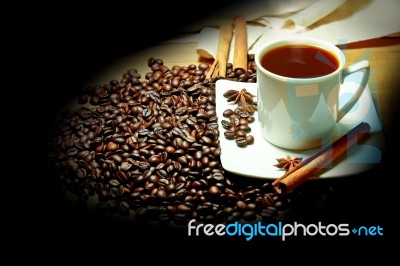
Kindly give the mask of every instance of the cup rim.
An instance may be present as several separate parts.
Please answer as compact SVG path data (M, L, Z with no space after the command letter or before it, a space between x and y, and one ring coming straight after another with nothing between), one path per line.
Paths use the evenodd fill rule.
M313 37L295 36L288 37L284 37L276 39L264 44L263 46L259 47L255 53L255 63L258 71L260 71L267 75L272 77L276 79L287 81L294 81L300 83L306 83L312 81L317 81L325 79L338 74L345 67L346 59L344 53L335 45L325 40ZM272 72L262 67L260 62L260 58L266 51L268 49L276 47L283 45L288 43L296 43L311 44L322 47L331 51L333 50L335 55L339 59L339 64L338 68L334 71L326 75L316 77L306 78L296 78L283 76Z

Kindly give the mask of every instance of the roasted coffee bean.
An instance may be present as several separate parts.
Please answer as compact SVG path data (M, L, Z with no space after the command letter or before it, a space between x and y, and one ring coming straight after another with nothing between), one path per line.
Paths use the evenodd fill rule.
M231 126L237 126L235 127L239 126L240 121L239 118L240 117L235 116L231 116L229 119L231 123Z
M264 193L272 192L273 190L273 185L272 187L271 183L267 182L265 183L261 186L261 191Z
M242 216L243 219L247 221L252 221L256 219L256 212L251 210L249 211L245 211Z
M211 186L208 191L211 195L217 195L221 194L221 192L219 188L217 187L219 186Z
M228 139L234 139L236 135L234 131L230 130L228 130L224 132L224 136Z
M247 205L247 209L250 210L255 210L257 207L255 203L248 203Z
M267 223L273 223L275 222L275 218L274 217L276 216L275 213L265 209L261 211L260 214L262 221L266 222Z
M122 157L116 154L115 154L110 157L115 163L121 163L123 161Z
M254 142L254 137L251 135L247 135L245 139L246 140L246 144L253 144Z
M247 145L246 137L237 137L236 140L235 139L237 145L241 147L243 147Z
M250 132L251 130L251 128L247 125L240 125L238 126L238 130L240 130L246 132Z
M84 168L79 168L77 171L77 177L82 179L86 177L87 173L86 169Z
M233 215L231 215L226 218L226 223L228 224L233 223L240 220L240 217L239 219L235 216Z
M118 149L119 146L117 146L119 145L113 142L109 142L108 144L107 142L106 149L106 150L110 151L114 151Z
M73 148L68 149L66 153L67 155L72 157L73 156L77 155L79 151L76 147L71 147Z
M255 120L254 116L250 116L248 117L247 118L247 119L249 123L253 123Z
M163 199L166 199L168 196L165 190L161 189L158 189L156 193L155 192L156 197Z
M223 116L228 118L235 113L233 111L232 109L227 109L223 112Z
M236 204L236 208L239 210L245 210L247 208L247 204L243 201L237 201Z
M224 179L224 175L221 173L214 173L212 176L215 180L220 181Z
M235 134L235 138L242 138L247 136L245 135L247 135L245 131L241 130L237 130Z
M246 118L240 118L239 121L239 125L242 126L243 125L247 126L249 123L248 119Z
M222 125L224 129L229 129L232 125L232 123L231 122L226 120L222 120L221 122L221 126Z

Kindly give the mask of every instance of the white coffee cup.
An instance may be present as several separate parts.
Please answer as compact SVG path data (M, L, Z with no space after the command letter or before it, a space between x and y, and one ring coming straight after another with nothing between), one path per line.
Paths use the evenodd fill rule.
M262 134L265 139L276 146L287 149L308 149L316 147L331 139L335 127L339 120L348 113L361 96L367 84L369 76L369 61L363 60L345 68L345 57L342 51L332 43L319 39L307 37L296 37L292 36L266 43L255 52L255 61L257 69L257 111ZM353 97L339 110L339 89L345 77L358 71L364 72L360 85ZM296 57L302 67L296 68L285 67L279 71L273 68L285 65L285 60L272 60L274 54L279 57L286 49L291 49L290 54L298 54ZM296 49L292 49L293 45L298 46L306 46L307 51L313 51L317 48L313 63L323 64L313 68L305 65L309 64ZM300 77L295 75L302 75L301 70L313 69L317 72L326 68L325 64L332 65L332 72L324 74L318 73L314 74L310 73L312 77L306 76ZM264 65L273 71L267 69L261 64L262 59Z

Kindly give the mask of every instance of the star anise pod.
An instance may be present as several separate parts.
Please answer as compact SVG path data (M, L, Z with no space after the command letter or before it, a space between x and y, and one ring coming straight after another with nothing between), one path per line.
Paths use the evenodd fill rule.
M228 98L227 100L228 102L232 102L235 104L239 104L242 108L248 112L253 113L257 110L256 102L252 99L256 96L249 92L244 88L239 91L237 90L229 90L224 93L223 96Z
M227 98L233 96L231 95L235 95L237 96L239 92L240 91L236 90L230 89L232 90L228 90L222 95Z
M287 170L288 171L290 170L297 165L302 161L302 158L300 157L291 158L288 154L286 158L278 158L276 159L278 163L274 165L276 167Z

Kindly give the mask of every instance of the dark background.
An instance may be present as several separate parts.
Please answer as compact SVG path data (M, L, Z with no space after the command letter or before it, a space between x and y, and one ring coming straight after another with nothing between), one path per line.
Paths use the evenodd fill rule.
M28 180L29 187L28 199L23 201L27 210L18 222L20 241L18 245L27 249L38 244L39 239L44 245L42 249L51 250L60 258L73 259L76 255L84 254L91 258L99 256L123 256L119 253L136 255L163 254L172 250L176 252L171 254L192 254L204 259L208 255L224 251L225 256L233 258L237 256L260 258L266 256L263 251L281 251L287 248L318 248L328 252L331 248L356 247L371 248L379 254L378 248L386 246L388 238L398 234L398 230L392 226L392 214L396 209L395 202L398 196L390 182L396 178L391 171L397 162L393 157L386 155L396 151L398 144L394 123L384 128L389 150L385 154L383 163L378 169L356 177L338 181L334 185L339 192L328 206L318 210L314 213L310 210L304 213L303 220L315 223L323 219L330 223L342 220L349 223L376 225L380 224L384 228L385 238L347 240L305 239L299 238L289 243L261 239L248 243L240 239L235 240L217 239L187 238L185 230L165 230L159 227L139 226L118 219L98 217L87 211L71 205L58 198L58 194L52 190L53 181L46 174L45 164L47 133L56 112L74 96L88 77L100 70L113 60L141 49L180 33L189 25L197 22L205 17L217 14L227 6L234 5L240 1L215 1L205 0L200 2L188 1L169 1L122 4L102 5L97 3L90 6L76 5L62 5L54 6L36 17L30 37L34 51L30 65L33 72L40 71L30 80L38 88L32 92L36 112L42 118L38 120L27 119L26 124L37 138L36 145L42 156L36 156L41 160L25 170L28 176L38 176L33 180ZM326 189L330 184L311 185L309 190L313 191L319 187ZM148 258L155 259L162 256L154 255ZM39 258L43 258L42 253L35 253ZM398 110L393 108L393 114ZM302 217L300 212L296 217Z

